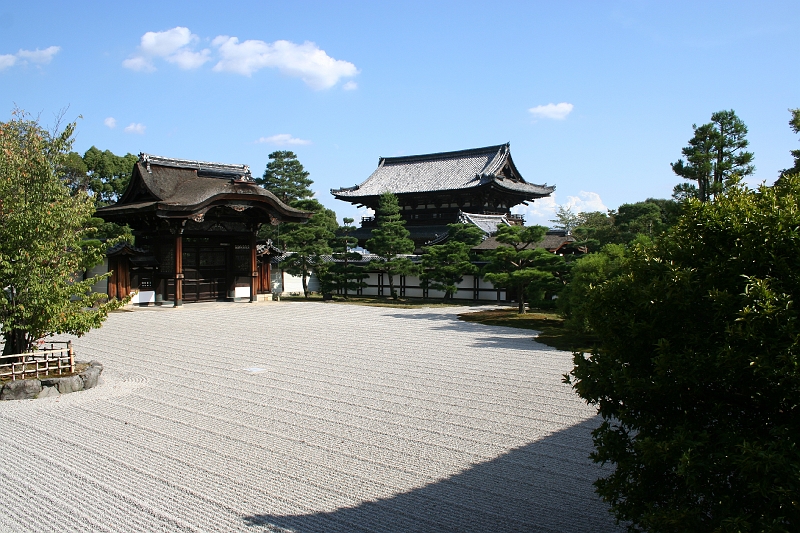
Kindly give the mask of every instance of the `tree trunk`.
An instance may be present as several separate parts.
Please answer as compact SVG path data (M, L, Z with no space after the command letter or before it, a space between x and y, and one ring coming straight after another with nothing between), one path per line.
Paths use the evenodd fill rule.
M347 300L348 296L349 274L350 274L348 264L348 260L347 256L348 250L346 246L345 251L344 263L343 278L344 285L343 287L344 299Z
M302 277L302 284L305 298L308 299L309 296L308 291L308 287L307 276L308 272L305 270L303 270Z
M10 355L24 353L30 350L31 346L26 331L19 329L14 329L4 334L4 343L3 355Z
M522 283L520 283L517 288L519 305L518 314L525 314L526 312L525 308L524 287Z
M393 275L390 269L387 273L389 279L390 293L391 297L396 300L397 296L395 292L393 280Z

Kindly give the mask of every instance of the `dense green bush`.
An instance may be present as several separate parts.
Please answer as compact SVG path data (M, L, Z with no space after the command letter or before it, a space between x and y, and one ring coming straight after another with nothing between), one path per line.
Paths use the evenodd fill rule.
M627 249L625 245L617 244L608 244L597 252L585 255L576 260L571 271L571 279L559 295L557 302L557 309L563 318L565 327L574 333L583 334L591 333L588 317L588 295L593 288L608 280L619 272L626 256Z
M652 244L635 244L619 274L588 292L588 321L600 339L601 348L590 356L576 355L574 371L566 378L586 401L598 407L604 421L594 434L596 461L612 463L614 472L595 483L599 493L610 505L618 518L630 522L631 531L800 531L800 388L798 303L800 288L800 176L784 177L774 188L763 186L754 192L737 185L708 203L688 200L684 214L669 233Z

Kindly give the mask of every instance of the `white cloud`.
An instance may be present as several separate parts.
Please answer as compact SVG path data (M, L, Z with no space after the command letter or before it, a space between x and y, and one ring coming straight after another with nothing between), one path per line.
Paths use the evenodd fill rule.
M146 55L164 57L174 54L187 45L200 39L197 36L192 34L188 28L184 27L176 27L172 29L160 32L147 32L142 36L140 46L141 51Z
M599 211L604 212L608 210L608 209L603 203L598 193L584 191L580 191L578 196L568 196L568 201L563 205L568 208L572 208L573 212L588 212Z
M265 144L271 144L279 146L298 145L310 145L312 141L296 138L289 134L277 134L269 137L262 137L257 140L256 143Z
M0 55L0 70L3 70L12 66L16 63L17 59L16 55L7 54L5 55Z
M116 127L117 123L116 119L112 117L107 117L104 121L105 126L106 126L111 129L113 129Z
M181 50L165 58L168 62L176 64L182 69L187 70L197 68L210 60L210 49L205 49L198 52L193 52L189 50Z
M344 84L342 88L347 91L354 90L358 88L358 84L354 81L351 80Z
M61 48L57 46L51 46L43 50L38 49L34 50L27 50L21 49L15 54L6 54L0 55L0 71L15 65L19 62L21 64L26 64L29 62L43 65L51 62L54 55L58 53Z
M37 49L33 51L20 49L16 56L21 59L30 61L39 64L46 64L50 63L54 55L60 51L60 46L51 46L43 50Z
M172 29L160 32L146 32L141 39L139 49L140 53L128 59L124 60L122 64L126 68L137 71L146 71L150 72L156 69L153 62L153 58L162 58L168 62L175 64L182 69L192 69L200 67L211 59L209 49L204 49L198 52L190 47L199 41L199 37L191 32L187 27L176 27Z
M525 215L526 221L526 225L533 225L540 224L548 227L552 225L549 221L555 217L559 205L563 205L566 208L571 208L574 213L600 211L605 213L608 209L603 203L598 193L584 191L580 191L577 196L567 196L566 202L559 204L556 200L556 194L530 202L527 207L521 204L512 209L513 213Z
M140 123L132 123L123 130L127 133L144 134L145 132L146 126Z
M150 59L140 56L136 56L131 58L130 58L123 61L122 64L125 68L136 71L152 72L152 71L156 70Z
M564 120L567 116L574 108L573 104L563 102L556 104L550 103L546 105L540 105L529 109L529 112L538 118L545 118L559 120Z
M300 45L284 40L280 40L270 43L258 40L247 40L240 43L237 37L218 36L211 43L218 48L221 59L214 67L214 71L227 71L249 76L263 68L277 68L285 75L300 78L312 88L318 90L327 89L335 85L343 78L355 76L359 71L352 63L330 57L313 42L306 42Z

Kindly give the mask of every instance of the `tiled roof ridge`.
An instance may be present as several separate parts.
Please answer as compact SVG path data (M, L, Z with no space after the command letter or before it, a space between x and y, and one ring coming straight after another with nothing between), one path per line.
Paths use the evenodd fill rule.
M506 153L510 148L510 143L455 151L413 155L407 156L379 157L379 167L389 164L405 164L413 162L421 162L470 156L473 155L479 155L489 153L497 153L505 149Z
M188 168L195 169L199 171L210 171L216 173L235 175L248 180L253 180L249 166L244 164L231 164L182 159L176 158L170 158L142 152L139 155L139 162L144 164L149 173L151 165L165 166L179 168Z

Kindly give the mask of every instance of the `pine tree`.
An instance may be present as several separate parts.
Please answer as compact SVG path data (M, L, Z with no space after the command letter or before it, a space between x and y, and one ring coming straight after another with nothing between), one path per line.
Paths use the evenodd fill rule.
M478 273L479 268L472 263L470 256L470 249L482 241L483 232L473 225L459 224L449 224L448 240L443 244L430 246L425 249L422 257L420 278L422 287L445 292L445 299L451 299L458 290L458 285L463 279L465 275Z
M484 278L497 286L501 286L516 289L519 306L519 314L525 314L525 293L528 286L534 283L549 279L553 276L549 271L549 263L553 257L563 259L542 248L535 248L536 243L540 242L544 237L547 229L542 226L503 226L498 229L496 240L504 244L492 252L490 256L490 261L485 270Z
M756 170L752 163L754 153L743 150L750 144L746 138L747 128L743 121L737 117L733 110L712 113L711 122L700 126L692 125L695 133L688 146L682 149L682 153L686 158L686 162L682 159L670 165L676 174L690 181L694 181L698 184L684 183L675 187L673 196L677 199L695 197L705 202L723 191L737 179L751 174Z
M314 182L309 178L309 174L297 158L296 154L290 151L276 151L269 154L270 161L267 165L262 177L255 180L257 184L262 186L286 204L298 208L298 203L313 197L313 191L309 188ZM287 230L285 223L276 225L263 225L259 231L259 238L272 240L279 248L283 248L287 245L281 235Z
M330 272L333 289L339 291L347 300L349 291L355 291L367 285L363 280L368 276L362 267L352 262L362 260L362 255L352 250L358 243L357 237L352 236L352 232L356 229L353 225L354 219L350 218L343 218L344 225L339 228L338 235L334 241L332 256L335 262L330 266Z
M287 205L295 201L313 197L313 191L309 188L314 182L309 178L309 174L297 158L296 154L290 151L276 151L269 154L269 162L262 177L255 179L257 183L272 193Z
M400 210L397 198L394 194L388 192L381 195L376 215L376 221L377 227L372 230L372 238L366 242L367 250L381 258L379 260L370 262L369 268L374 271L386 273L389 280L390 292L393 299L397 299L397 293L394 287L394 275L408 275L416 271L415 265L407 258L398 256L405 254L411 254L414 250L414 242L409 238L410 233L405 227L405 223L400 214Z
M794 165L792 168L786 169L781 172L781 176L792 174L800 174L800 150L791 150L791 153L794 159ZM794 133L800 133L800 108L790 109L789 110L792 115L789 125Z
M302 276L302 284L305 298L309 297L308 281L312 272L318 269L325 270L326 269L324 256L331 253L330 242L334 237L334 231L337 226L335 213L331 210L325 208L320 202L313 200L298 200L293 204L300 209L315 212L305 224L297 223L285 224L286 230L282 237L288 251L290 252L282 262L282 267L292 275Z

